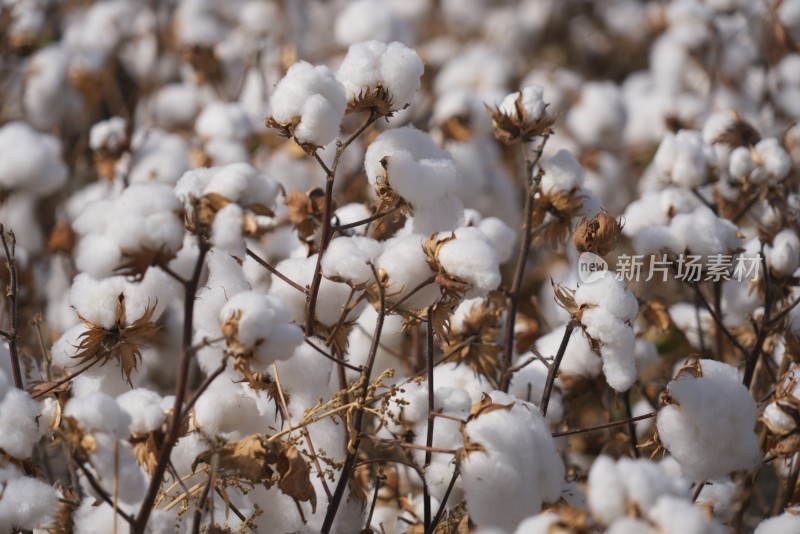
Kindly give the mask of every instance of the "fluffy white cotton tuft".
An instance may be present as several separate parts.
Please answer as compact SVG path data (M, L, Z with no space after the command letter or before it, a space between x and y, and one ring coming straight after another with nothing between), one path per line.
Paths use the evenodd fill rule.
M387 92L391 110L401 110L410 104L415 94L419 90L424 67L422 61L416 51L399 42L386 43L373 40L354 44L350 47L337 72L336 77L344 85L348 102L352 103L380 87Z
M498 287L501 279L499 268L499 263L496 250L483 232L476 228L470 227L464 227L456 230L451 234L456 238L447 240L438 250L438 257L439 263L447 273L469 284L469 288L465 294L466 298L473 298L485 295ZM440 234L438 239L448 239L448 234Z
M475 523L483 527L498 527L511 531L525 518L540 511L543 502L558 500L564 480L564 465L556 449L547 424L534 405L516 399L498 390L483 398L482 403L498 405L496 409L486 409L483 414L476 406L471 410L474 414L465 427L464 434L471 444L480 445L482 449L469 451L462 462L461 470L467 505L470 516Z
M329 245L322 260L322 271L325 276L332 279L339 279L351 282L355 284L364 284L373 278L373 272L369 265L380 255L384 246L376 240L365 237L355 236L357 237L343 237L332 240Z
M292 66L277 85L271 99L272 117L278 124L285 125L296 123L293 127L293 133L299 142L319 146L323 146L335 139L338 134L347 103L345 89L327 66L314 66L301 60Z
M0 426L3 430L0 434L0 448L14 458L25 459L30 458L34 446L40 436L39 424L37 419L42 409L41 405L32 399L29 394L18 389L10 389L0 403Z
M120 406L114 398L99 392L82 397L71 398L64 409L64 416L74 418L82 430L86 432L104 432L121 439L127 438L130 434L130 428L132 421L131 415Z
M14 121L0 127L0 186L5 190L19 190L42 196L52 193L67 181L67 169L61 158L61 146L59 140L51 135L37 132L26 123Z
M758 462L760 454L755 431L756 405L743 385L735 368L727 364L711 360L703 359L680 370L675 379L668 384L667 391L670 402L659 411L657 422L659 436L665 447L679 463L685 476L695 481L707 481L723 477L734 471L746 469Z
M534 85L523 88L520 100L520 92L515 92L506 96L498 106L498 110L504 114L513 117L518 114L517 107L517 101L521 105L525 112L527 121L536 121L545 117L547 105L543 98L544 92L543 88L537 85Z
M144 388L137 388L124 393L116 398L116 403L129 415L131 422L129 427L131 432L135 434L144 434L158 429L166 419L166 414L162 406L163 398L155 392Z
M654 157L654 164L657 172L663 180L688 188L700 186L707 182L716 161L713 147L705 142L700 132L691 130L681 130L676 134L668 133L662 141Z

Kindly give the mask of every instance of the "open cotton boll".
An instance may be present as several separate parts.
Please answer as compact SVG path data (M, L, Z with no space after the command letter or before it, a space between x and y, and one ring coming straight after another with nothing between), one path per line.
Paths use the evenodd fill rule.
M301 330L290 323L290 313L278 297L253 291L244 291L233 296L220 310L221 329L227 340L229 348L239 355L246 357L252 356L262 370L276 361L289 358L303 339Z
M631 327L608 311L608 308L596 307L584 311L581 320L586 334L592 339L599 342L603 373L609 385L618 392L627 391L636 380L635 347L635 338Z
M521 92L521 100L520 97L520 92L515 92L506 96L498 106L498 111L509 116L517 116L517 106L518 101L525 113L527 121L537 121L545 117L547 105L543 98L544 91L542 87L536 85L532 85L524 88Z
M470 516L475 523L484 527L498 527L511 531L525 518L540 511L543 502L557 500L560 496L564 475L564 465L557 451L548 426L536 407L496 390L485 398L486 403L500 405L498 409L479 412L465 425L464 434L471 444L480 445L482 449L467 451L461 465L461 476Z
M148 182L159 182L171 184L175 184L185 171L189 170L190 166L188 155L189 149L187 142L179 135L170 133L157 129L138 130L134 135L132 143L132 156L130 164L129 177L129 183Z
M610 525L619 519L626 517L631 505L635 505L638 510L646 511L651 509L658 499L665 495L671 495L688 498L688 491L678 493L669 475L660 464L649 460L621 458L616 462L608 456L600 455L593 464L588 477L588 500L593 516L603 524Z
M464 208L460 199L455 196L447 195L437 203L429 206L417 206L413 216L407 217L405 227L397 234L414 234L429 235L437 232L452 231L464 224Z
M561 192L569 192L583 185L584 179L584 170L580 164L568 150L562 149L553 155L547 158L542 162L541 166L544 171L540 184L542 192L550 195Z
M362 99L366 99L379 88L387 93L387 110L401 110L411 104L415 94L419 90L424 69L423 63L416 51L397 41L388 43L374 40L352 44L342 62L336 75L345 87L348 102L352 105Z
M708 180L712 169L716 162L715 152L712 146L704 141L701 132L690 130L681 130L676 134L668 133L662 141L654 157L653 161L658 174L663 180L688 188L696 187L705 184Z
M251 133L251 124L248 116L240 104L233 102L227 102L213 101L206 105L197 118L195 124L195 132L201 137L206 139L217 138L223 138L241 141L246 139Z
M373 376L377 376L384 371L390 368L400 371L404 368L404 363L401 358L403 351L403 344L406 337L403 327L404 319L398 314L391 314L384 318L381 334L380 343L377 349L373 366ZM378 313L372 306L367 306L360 315L355 326L350 332L348 342L349 363L356 366L365 365L370 351ZM353 380L358 379L359 373L348 368L347 373L349 378Z
M659 411L657 422L659 436L665 447L679 463L685 476L697 482L722 478L733 471L746 469L758 462L760 455L755 431L756 405L743 385L735 368L724 363L703 359L697 361L700 376L694 376L695 371L679 371L677 377L667 385L667 393L672 402Z
M90 130L89 139L89 144L92 149L96 151L102 149L112 153L116 153L123 149L127 139L127 122L122 117L114 117L94 124Z
M761 183L765 182L774 183L781 181L787 176L792 167L792 162L790 157L777 138L767 138L761 140L755 145L754 149L760 160L759 168L751 176L751 180L755 183Z
M656 191L650 191L643 193L640 197L629 204L624 212L625 224L623 228L623 234L632 238L644 229L653 226L668 225L672 215L679 213L686 213L691 212L700 205L700 201L689 191L683 188L667 187Z
M509 93L507 87L513 75L513 69L510 59L497 50L484 44L476 44L468 47L444 63L434 81L434 87L436 94L440 94L459 89L470 89L483 96L490 95L494 96L499 92L503 94ZM464 12L463 2L452 2L460 12Z
M338 208L334 214L334 222L338 225L345 225L357 222L365 219L373 215L364 203L349 203ZM368 226L367 224L344 231L345 235L364 235L367 230Z
M738 230L737 226L729 220L717 216L707 206L700 206L691 213L685 213L677 214L672 220L669 227L670 231L677 241L685 246L680 249L673 250L677 255L687 250L692 254L704 256L709 256L717 254L728 254L741 247L741 242L737 234Z
M800 240L794 230L788 228L779 232L774 238L771 246L767 246L765 252L767 256L768 264L772 272L779 277L788 276L794 273L800 265Z
M449 193L454 192L458 179L458 172L455 164L448 153L435 145L429 134L409 127L405 127L386 131L378 136L369 147L365 155L365 167L369 182L374 187L387 185L413 206L434 207Z
M14 532L20 529L31 531L38 531L38 529L47 529L56 526L55 518L57 514L60 495L56 489L41 481L31 477L16 477L7 479L0 474L0 481L3 487L2 499L0 497L0 531L7 532Z
M383 43L398 41L411 45L413 41L413 32L407 22L395 14L394 10L384 0L358 0L345 5L336 18L334 25L334 36L337 43L341 46L347 46L364 41L374 40L373 42L381 41Z
M340 237L331 241L322 259L322 271L325 276L332 279L339 279L357 284L364 284L373 278L373 273L368 263L372 263L381 254L383 247L379 241L365 237Z
M292 132L300 143L323 146L335 139L338 134L347 103L344 86L336 78L331 70L326 66L314 66L304 61L299 61L292 66L276 86L271 98L272 118L280 125L294 124Z
M244 220L244 210L237 204L231 203L219 210L215 216L212 224L211 241L212 245L234 256L241 258L246 258L246 244L244 239L242 227Z
M388 302L400 302L422 283L434 276L422 247L425 238L421 235L413 234L404 236L398 236L385 241L383 253L376 259L376 267L383 270L388 275L387 288L390 296ZM434 303L440 296L439 287L432 282L407 298L401 305L402 309L410 310L424 308Z
M38 417L42 409L41 404L32 399L28 393L18 389L14 388L7 392L0 405L0 426L3 430L0 434L0 448L13 458L24 459L30 458L33 448L40 436L40 430L38 422Z
M166 418L166 414L161 405L163 398L155 392L144 388L137 388L124 393L116 398L116 403L130 416L131 422L129 426L130 431L135 434L142 434L151 432L161 427Z
M208 168L195 169L187 172L181 177L174 189L175 194L183 204L187 213L191 213L193 206L193 199L198 199L206 195L213 194L219 195L232 202L236 203L245 208L249 206L261 206L273 211L277 208L276 201L281 189L277 181L266 175L259 172L249 164L240 162Z
M258 393L251 395L247 384L234 383L241 379L241 374L233 371L226 371L208 387L205 394L200 397L194 406L194 422L203 434L209 436L222 436L229 440L241 439L252 434L262 432L275 422L273 414L263 414L259 409L258 404L262 399L258 398ZM267 400L265 395L262 400Z
M38 50L30 56L25 71L25 84L21 104L25 112L25 119L36 128L42 130L49 130L61 120L68 105L75 102L76 96L69 88L66 78L69 61L69 53L57 40L53 43Z
M623 281L617 278L613 272L606 271L603 277L589 283L582 283L574 293L575 302L579 305L592 305L600 307L622 321L631 321L636 318L638 311L638 301L633 293L625 289Z
M120 406L115 399L103 393L98 392L82 397L72 397L64 408L64 416L74 418L82 430L86 432L102 432L107 433L119 439L126 439L130 434L130 428L132 421L131 415Z
M687 499L670 496L663 496L649 509L648 517L653 521L660 532L678 532L688 534L722 534L727 531L725 527L712 518L708 517L704 510L695 506Z
M785 534L791 532L796 532L800 531L800 507L787 508L783 514L762 521L755 529L754 534Z
M94 471L96 480L109 495L118 495L119 501L129 505L137 505L143 498L148 485L143 468L139 466L131 444L126 441L117 439L106 433L98 432L93 434L95 446L90 455L91 470ZM97 496L94 490L84 479L83 485L87 493ZM123 480L122 484L115 484L116 480Z
M175 294L173 282L163 271L150 269L140 283L128 282L124 277L118 276L97 280L84 273L80 274L76 277L70 290L70 301L79 315L92 324L105 328L111 328L115 325L120 293L124 296L127 325L144 316L147 310L154 309L151 321L156 321L162 313Z
M447 241L438 248L437 258L440 264L448 274L467 283L470 287L465 293L466 298L484 296L498 287L501 279L497 254L493 246L479 229L470 227L464 227L456 230L453 234L455 238ZM440 238L445 237L440 234Z
M627 117L621 90L612 82L588 82L582 86L578 102L570 109L566 121L571 134L584 146L602 146L612 148L618 146L623 134Z
M65 184L67 178L67 169L61 158L61 144L56 137L36 131L25 122L13 121L0 127L0 186L7 191L15 190L24 191L40 196L49 195Z

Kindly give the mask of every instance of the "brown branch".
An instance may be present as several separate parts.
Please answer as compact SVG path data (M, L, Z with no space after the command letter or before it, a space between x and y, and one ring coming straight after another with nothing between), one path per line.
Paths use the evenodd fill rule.
M272 274L276 276L292 287L303 293L306 293L306 289L284 275L249 248L246 249L246 254Z
M203 236L198 236L198 253L192 277L185 286L184 305L184 318L181 353L174 402L165 437L146 493L135 521L131 527L132 534L144 534L145 529L157 497L166 468L169 461L171 452L179 438L183 413L183 405L188 385L188 375L193 354L191 350L192 346L193 323L195 299L209 246Z
M770 320L771 310L773 303L773 294L769 272L764 251L764 245L762 241L760 253L764 275L764 287L765 294L764 311L762 317L761 323L754 346L751 353L747 356L743 378L743 383L749 390L752 382L756 366L762 351L763 344L768 333Z
M550 398L553 390L556 376L572 334L573 330L576 325L571 321L566 325L564 334L552 366L549 368L543 393L541 401L540 409L542 416L546 416Z
M305 333L308 338L313 334L313 327L317 300L322 276L321 265L324 254L332 237L332 227L331 223L333 207L333 187L336 173L342 155L348 146L357 138L372 124L381 116L372 110L368 118L346 141L338 143L333 162L330 168L326 166L315 150L314 156L326 174L326 184L324 202L322 213L322 224L320 244L312 282L309 288L307 301Z
M43 396L47 394L80 375L98 363L102 359L93 359L89 364L77 371L68 375L52 384L42 391L38 392L35 395L31 395L33 399L38 399Z
M420 283L398 301L393 304L387 311L388 315L392 313L400 306L404 303L411 297L425 287L435 282L436 280L436 276L432 276Z
M432 459L432 449L434 435L435 409L434 403L435 399L434 372L434 336L432 320L433 307L429 307L427 315L427 339L426 363L428 386L428 412L427 423L426 446L428 448L425 452L423 469L427 470L430 466ZM423 488L424 526L426 532L431 524L431 497L426 483Z
M619 420L579 429L565 431L552 433L552 437L556 438L607 429L626 424L652 418L657 416L659 412L652 412L647 414L626 419Z
M628 424L628 433L630 438L632 451L635 458L640 458L640 452L638 446L635 423L631 420L633 417L632 411L630 389L623 393L623 397L625 409L625 414L629 421Z
M206 378L206 379L194 393L192 397L185 405L183 409L183 415L188 414L204 392L206 391L213 381L225 371L227 364L227 358L224 358L220 366Z
M335 225L332 229L333 232L341 232L367 224L397 212L402 206L395 206L395 207L383 212L379 212L360 220L350 223L342 225Z
M525 188L524 218L519 251L511 287L508 293L508 299L504 337L502 369L499 385L499 389L504 392L508 391L512 375L509 371L513 362L515 338L514 334L516 318L525 269L533 237L531 226L534 209L534 196L544 171L540 170L536 178L530 176L533 169L542 157L544 148L550 136L545 135L535 153L534 159L528 162L524 178Z
M354 417L353 426L355 433L355 440L351 449L348 453L332 498L330 499L322 527L322 533L326 534L330 532L354 467L355 461L361 442L361 434L364 417L364 410L356 410ZM370 380L378 349L386 312L385 289L374 265L369 263L376 280L379 293L379 309L372 341L365 368L362 371L363 384L360 397L364 403L369 395Z
M84 475L88 483L103 501L113 508L116 508L113 499L103 487L99 483L91 472L80 462L73 462ZM130 524L133 525L135 519L125 512L117 508L116 510L117 514Z
M5 253L7 266L10 278L6 294L9 300L10 328L6 333L9 344L9 349L14 383L16 388L22 389L24 388L19 358L18 345L18 323L19 319L18 308L18 277L15 253L16 240L13 231L6 232L2 224L0 224L0 235Z
M203 513L206 507L208 501L211 488L214 484L214 479L216 470L218 463L218 454L214 453L211 460L211 465L208 474L206 482L204 486L196 509L194 515L191 533L194 534L199 534Z
M447 503L460 473L460 464L456 462L453 473L453 475L449 483L436 514L430 525L426 531L426 534L433 534L435 531L437 526L441 520Z
M305 338L305 342L319 353L328 359L334 362L347 368L360 373L363 369L362 368L348 363L329 354L322 349L316 345L309 339Z

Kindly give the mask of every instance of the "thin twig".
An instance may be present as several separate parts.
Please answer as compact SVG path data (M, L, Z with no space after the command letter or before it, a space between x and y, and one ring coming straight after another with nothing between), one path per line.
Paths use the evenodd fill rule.
M543 393L540 407L541 415L546 416L550 398L553 390L557 373L569 342L575 325L571 320L566 326L564 334L552 366L549 368Z
M183 409L183 414L188 414L204 392L206 391L213 381L225 371L227 364L227 358L223 358L220 366L206 378L206 379L194 393L191 399L188 401Z
M502 369L499 385L500 390L507 393L510 383L512 374L510 370L513 361L514 351L516 317L526 265L533 237L531 226L535 202L534 197L544 171L540 170L535 180L530 174L532 170L540 160L550 135L545 135L535 153L534 159L530 161L526 167L526 173L524 177L525 189L524 217L519 251L511 287L508 293L508 299L504 337Z
M657 416L659 412L652 412L647 414L630 418L631 419L624 419L579 429L556 432L551 435L555 438L585 433L612 428L618 426L627 424L631 422L635 422L652 418Z
M367 224L397 212L402 206L397 206L386 211L376 213L361 220L346 224L333 226L332 231L335 232L341 232Z
M147 491L135 520L131 527L132 534L143 534L153 508L153 504L158 495L161 484L172 450L177 442L180 435L184 401L188 385L188 378L192 355L191 349L192 345L194 307L196 295L209 246L203 236L198 236L198 253L192 277L185 286L184 305L184 318L181 353L173 406L166 433Z
M460 464L456 462L451 480L450 481L434 518L426 531L426 534L433 534L435 531L437 526L441 520L445 510L448 501L460 472Z
M326 352L321 348L314 344L309 338L305 338L305 342L319 353L328 359L351 370L361 373L362 368L348 363L331 355Z
M14 385L18 389L24 389L18 350L18 336L19 332L18 327L19 316L18 311L18 278L15 251L16 240L13 231L6 232L2 224L0 224L0 239L2 242L6 257L6 261L10 279L7 291L7 296L9 300L10 327L7 333Z
M218 454L214 453L212 456L210 470L209 468L207 479L202 492L194 514L192 529L192 534L198 534L200 530L200 527L204 510L209 499L210 490L214 485L214 479L218 462Z
M369 532L374 512L378 499L378 494L380 489L381 483L387 477L383 474L383 470L381 467L377 476L376 475L375 489L374 487L373 497L368 515L366 521L364 530L362 532L366 531Z
M306 289L290 279L280 272L249 248L246 249L246 254L260 265L292 287L305 294L306 293Z
M80 375L98 363L102 359L94 359L88 364L86 366L75 372L70 374L63 378L55 382L42 391L38 392L34 395L32 395L32 399L38 399L47 394Z
M329 502L322 528L322 534L329 534L343 497L351 475L354 469L355 460L361 443L361 434L364 417L364 410L356 410L353 423L355 435L351 450L349 450L336 487L333 496ZM381 282L374 264L369 263L376 280L379 294L379 308L373 337L366 365L362 372L362 379L363 383L360 397L362 402L366 402L369 391L371 375L378 349L386 312L385 288Z
M80 462L73 462L83 474L91 487L103 501L113 508L115 507L113 499L99 483L91 472ZM117 509L116 513L132 526L135 520L132 516L121 510Z
M316 159L326 173L326 182L324 202L321 216L322 222L320 245L312 281L308 292L305 331L306 337L313 335L316 304L322 277L321 264L324 255L332 236L332 227L331 223L333 207L333 189L336 172L343 153L350 144L357 138L372 124L381 116L374 111L370 111L368 119L345 141L338 144L332 165L327 167L315 150L314 155Z
M758 330L757 337L751 353L747 356L743 378L743 384L749 389L753 379L755 368L761 354L763 345L767 335L773 301L773 295L768 267L766 263L766 257L764 253L764 245L762 241L760 253L764 275L764 288L765 294L764 311L762 317L760 328Z
M430 467L432 459L432 449L434 434L435 412L434 357L434 336L432 318L433 307L429 307L427 314L428 318L426 322L427 328L427 334L426 338L427 344L426 361L428 388L428 408L426 446L428 448L425 452L423 469L426 471ZM431 522L431 497L426 483L423 489L423 496L424 518L423 522L425 531L429 529Z
M408 299L427 286L435 282L437 276L433 276L420 283L416 286L408 293L388 308L387 313L389 314L393 313L396 309L408 300Z
M623 397L625 409L625 416L629 419L628 426L628 431L631 443L631 447L635 458L640 458L641 455L638 447L638 443L635 424L631 419L633 418L630 394L630 389L624 392Z

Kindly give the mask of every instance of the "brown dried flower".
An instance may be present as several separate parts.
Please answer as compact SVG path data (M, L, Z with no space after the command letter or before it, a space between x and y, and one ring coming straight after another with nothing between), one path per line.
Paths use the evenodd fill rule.
M80 316L81 320L87 325L88 330L81 334L79 338L78 353L72 358L79 360L78 364L90 363L97 360L101 366L114 359L118 362L128 384L132 386L131 377L132 371L136 369L141 358L141 346L153 337L160 327L151 320L155 310L155 306L147 308L141 317L130 323L127 320L124 294L120 293L118 297L115 322L109 329L95 324Z

